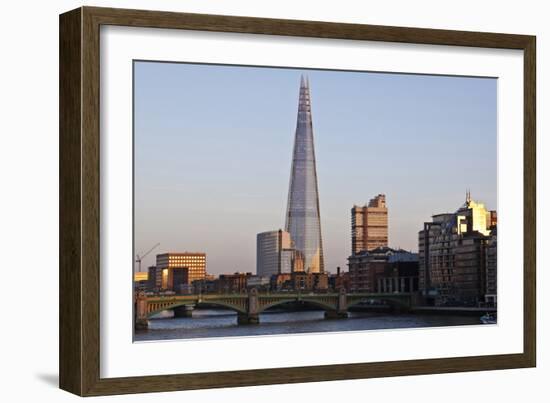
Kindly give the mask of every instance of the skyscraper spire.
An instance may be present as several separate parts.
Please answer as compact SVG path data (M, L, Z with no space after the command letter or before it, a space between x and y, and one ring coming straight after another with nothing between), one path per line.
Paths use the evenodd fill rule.
M306 79L303 74L302 74L300 78L300 89L308 87L309 89L309 83L306 82Z
M297 255L296 269L316 273L324 272L324 260L322 244L319 201L314 144L312 124L311 103L309 88L309 80L302 75L300 86L297 122L295 136L285 227L291 236Z

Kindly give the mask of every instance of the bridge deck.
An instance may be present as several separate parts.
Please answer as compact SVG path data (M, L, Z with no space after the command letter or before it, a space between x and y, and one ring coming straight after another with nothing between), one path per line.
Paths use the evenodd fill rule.
M237 298L248 298L248 294L243 293L241 294L234 293L236 294L197 294L183 295L161 296L149 296L144 298L149 302L185 301L193 301L200 300L204 301ZM280 298L285 299L314 298L338 297L339 293L309 293L283 292L281 293L258 293L258 298ZM360 298L369 299L410 297L412 293L346 293L347 298Z

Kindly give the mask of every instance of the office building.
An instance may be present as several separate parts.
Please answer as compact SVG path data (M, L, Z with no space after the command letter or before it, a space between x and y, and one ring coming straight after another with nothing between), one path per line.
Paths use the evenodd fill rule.
M173 289L174 279L174 274L176 282L184 279L186 284L191 284L193 281L205 279L206 275L206 254L199 252L168 252L170 253L158 254L156 257L157 283L160 289L169 290ZM174 273L173 269L180 269Z
M285 228L294 243L294 248L296 252L296 259L300 262L299 269L309 273L322 273L324 269L324 261L322 241L318 190L312 121L310 89L308 80L302 77L299 94L298 112L293 153Z
M360 253L362 251L369 251L379 247L388 247L388 212L385 195L380 194L369 201L368 205L360 206L354 206L351 210L352 244L352 255Z
M294 249L292 249L292 243L289 232L278 230L264 232L257 234L256 272L258 276L270 277L273 275L283 273L289 273L293 271L294 259Z

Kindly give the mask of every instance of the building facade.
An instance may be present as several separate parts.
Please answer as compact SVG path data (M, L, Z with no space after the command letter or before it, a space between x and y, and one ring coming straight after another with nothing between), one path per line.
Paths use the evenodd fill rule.
M289 273L293 271L294 261L294 249L292 249L292 242L288 231L279 230L269 231L257 234L256 272L258 276L269 277L276 274L285 273Z
M318 273L296 272L291 274L291 289L295 291L309 291L324 292L328 291L329 284L328 281L328 277L329 277L327 273Z
M369 251L379 247L388 247L388 210L386 204L386 198L384 194L380 194L369 201L368 205L360 206L354 206L351 210L352 246L352 255L360 253L362 251Z
M149 283L148 278L148 272L135 272L134 275L134 290L139 291L146 291L148 288Z
M155 291L159 289L161 284L160 279L158 275L158 271L156 266L149 266L148 269L148 290L151 291Z
M174 275L176 276L176 286L184 283L177 283L180 279L184 279L186 284L191 284L193 281L205 279L206 275L206 254L201 252L168 252L170 253L158 254L156 257L156 283L159 289L166 290L173 290L174 284ZM174 274L174 268L178 270Z
M209 294L218 292L218 278L208 278L212 276L208 276L203 280L196 280L191 283L193 293L198 294Z
M275 275L271 276L270 287L271 291L279 291L283 290L287 291L292 290L292 273L282 273Z
M342 289L348 292L351 288L351 285L349 272L342 272L338 266L336 274L331 274L328 279L329 283L329 289L332 289L334 291L338 291Z
M497 302L497 231L496 227L493 227L491 235L487 242L486 251L486 287L485 302L490 306L496 306Z
M391 293L392 292L414 292L418 291L419 283L419 269L418 254L400 249L394 249L387 247L379 247L368 251L363 251L352 255L348 258L349 274L349 286L351 291Z
M219 293L242 293L246 292L247 288L247 282L250 277L253 277L251 272L243 273L236 272L231 274L221 274L216 282L218 282L217 287Z
M494 245L496 258L496 212L487 210L483 204L472 200L468 192L466 202L454 213L446 213L434 215L431 222L426 222L423 229L419 233L419 255L420 287L428 302L439 305L476 306L485 301L485 296L488 292L488 283L489 277L496 278L496 261L488 261L490 254L487 250L490 240ZM496 300L496 289L492 288L490 292L494 291ZM487 274L490 265L491 275Z
M247 278L247 280L246 285L247 289L255 288L259 291L268 291L270 290L271 282L271 277L266 276L252 275Z
M300 86L297 123L296 127L291 172L285 228L293 240L296 253L296 259L300 262L301 270L310 273L324 273L324 259L322 242L318 188L312 122L311 103L309 81L302 77Z

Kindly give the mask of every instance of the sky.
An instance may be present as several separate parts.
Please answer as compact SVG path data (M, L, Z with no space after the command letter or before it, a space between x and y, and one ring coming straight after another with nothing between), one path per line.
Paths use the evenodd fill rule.
M351 209L354 204L362 205L379 193L385 193L389 219L389 246L417 252L418 232L434 213L453 212L464 202L466 190L470 188L473 200L484 202L488 209L497 209L497 79L486 78L212 65L135 61L134 66L134 230L135 254L142 254L156 244L161 244L142 261L142 270L154 264L156 253L193 251L207 253L207 273L256 272L256 233L284 228L301 74L308 75L310 83L325 269L334 273L338 265L345 271L351 248Z

